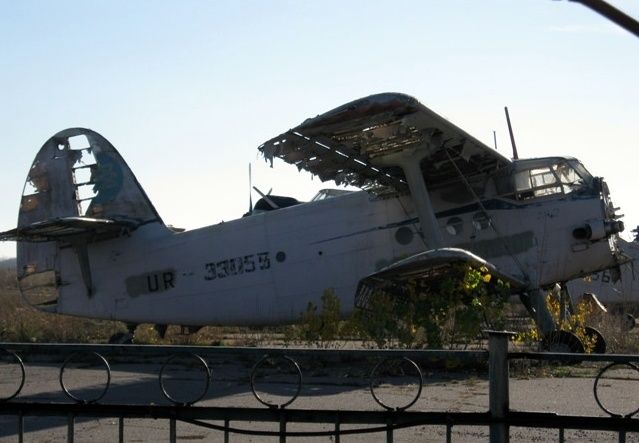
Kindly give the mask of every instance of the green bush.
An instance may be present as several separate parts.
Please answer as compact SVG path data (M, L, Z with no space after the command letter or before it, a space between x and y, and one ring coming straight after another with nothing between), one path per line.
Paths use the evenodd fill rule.
M504 305L510 293L508 284L492 276L484 267L476 269L466 265L459 265L450 273L425 285L417 281L408 282L400 295L379 291L372 294L365 309L356 311L344 321L340 321L340 299L330 290L324 291L321 310L311 302L301 315L299 324L289 327L286 333L286 342L300 341L308 345L323 347L335 346L338 340L358 338L379 348L397 347L408 348L425 347L434 348L467 346L477 339L483 328L504 328Z
M333 345L336 340L343 338L345 331L344 329L345 323L340 321L340 301L332 289L326 289L321 297L322 305L321 310L313 303L309 302L306 309L301 315L299 324L293 325L288 328L285 333L285 339L287 342L292 341L300 341L308 345L319 347L329 347Z
M502 328L504 323L504 305L509 295L508 284L492 276L485 268L475 268L465 265L459 265L440 279L434 279L425 284L417 280L409 281L401 295L392 295L387 292L376 291L370 298L366 309L355 313L353 319L362 338L374 342L378 348L393 347L413 348L418 347L436 348L461 346L465 347L476 340L483 328Z

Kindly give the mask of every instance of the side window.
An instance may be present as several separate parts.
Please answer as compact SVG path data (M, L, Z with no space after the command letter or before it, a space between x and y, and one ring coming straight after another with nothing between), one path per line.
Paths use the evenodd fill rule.
M540 169L534 169L530 171L530 175L534 190L535 197L544 196L562 193L562 189L561 184L551 168L542 168Z
M592 179L590 175L581 164L574 160L561 160L555 163L550 163L546 166L539 166L528 169L521 170L509 176L511 186L514 185L515 193L515 198L519 200L524 200L555 195L562 195L577 191L587 186Z
M518 199L523 200L563 193L561 183L551 167L545 167L521 171L515 174L515 185Z
M515 183L516 193L517 199L522 200L533 198L535 196L532 187L530 176L530 170L518 172L515 175Z

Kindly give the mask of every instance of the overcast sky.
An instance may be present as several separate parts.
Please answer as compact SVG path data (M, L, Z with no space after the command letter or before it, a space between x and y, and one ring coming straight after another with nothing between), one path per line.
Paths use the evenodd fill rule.
M593 174L606 177L615 203L626 216L627 233L639 223L637 195L639 155L639 39L577 3L550 0L330 1L26 1L0 0L0 192L0 230L15 228L19 201L27 171L38 149L51 135L65 128L79 126L95 129L112 142L129 164L166 223L189 229L239 217L248 209L248 163L253 162L253 183L265 191L308 200L322 187L334 187L279 161L272 170L256 155L258 145L313 116L352 100L377 92L406 92L492 147L494 129L497 133L499 151L510 157L510 148L502 107L509 106L520 157L567 155L579 158ZM611 2L631 15L639 18L639 1L633 0ZM16 255L14 243L0 244L0 257Z

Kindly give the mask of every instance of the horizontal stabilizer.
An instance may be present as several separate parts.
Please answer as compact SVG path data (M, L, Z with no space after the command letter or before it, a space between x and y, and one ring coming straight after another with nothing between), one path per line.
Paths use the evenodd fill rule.
M462 265L466 264L476 269L484 268L491 275L509 284L512 292L516 293L528 286L526 282L513 276L500 272L495 266L479 257L465 250L454 248L441 248L420 253L398 261L362 279L359 284L356 295L356 306L362 308L367 306L369 297L376 291L398 294L403 292L409 283L416 283L421 287L428 287L446 277L450 277L463 279L465 270Z
M93 240L111 238L117 237L124 232L128 232L136 228L140 224L138 223L122 220L90 218L84 217L64 217L41 221L0 233L0 241L16 241L39 242L66 240L81 236L84 238L88 237Z

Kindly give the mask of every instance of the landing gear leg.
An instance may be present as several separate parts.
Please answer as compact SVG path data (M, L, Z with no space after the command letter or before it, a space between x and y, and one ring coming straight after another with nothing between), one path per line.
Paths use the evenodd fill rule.
M544 334L557 329L554 321L546 305L545 294L539 289L520 294L520 299L536 323L542 334Z
M562 283L563 284L559 284L560 315L560 323L562 323L568 318L575 313L575 310L573 302L566 285Z

